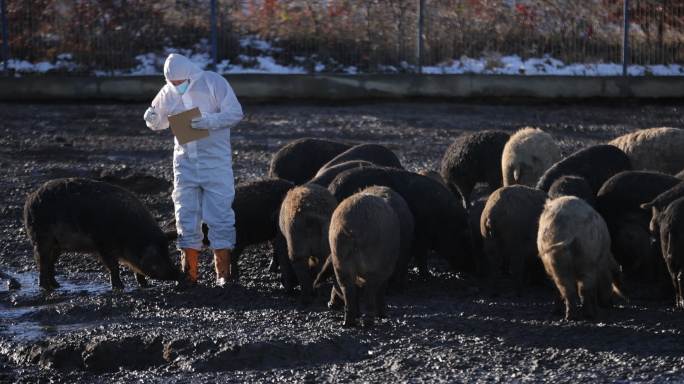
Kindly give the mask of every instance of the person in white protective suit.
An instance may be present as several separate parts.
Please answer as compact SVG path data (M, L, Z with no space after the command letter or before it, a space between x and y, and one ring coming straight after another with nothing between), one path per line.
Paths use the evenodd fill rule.
M163 86L144 115L147 126L153 130L163 130L169 127L168 116L198 107L202 115L191 122L192 128L210 131L208 137L180 145L176 138L173 158L174 186L172 197L174 203L179 247L181 251L181 265L188 284L195 285L198 278L198 258L202 245L203 234L200 227L203 221L209 228L208 236L213 250L217 284L223 286L231 277L230 264L231 252L236 242L235 217L232 207L234 196L234 182L230 138L230 129L243 119L242 108L228 82L220 75L214 72L202 70L185 57L178 54L170 54L166 60L164 67L164 74L167 84Z

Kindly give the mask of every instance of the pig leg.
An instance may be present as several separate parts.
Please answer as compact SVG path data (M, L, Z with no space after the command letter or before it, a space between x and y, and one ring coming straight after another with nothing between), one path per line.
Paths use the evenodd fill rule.
M120 278L119 269L118 259L110 254L106 252L100 252L102 262L103 262L110 273L110 279L112 290L123 290L124 286Z
M408 267L409 255L401 255L395 266L395 269L389 281L389 285L392 289L392 293L402 293L405 289L407 285L408 273Z
M358 293L358 289L354 283L354 278L347 273L339 272L336 267L335 271L338 282L343 295L345 304L344 307L345 313L343 327L352 327L356 326L356 320L358 316L359 309L358 307L359 303Z
M139 287L144 288L148 287L148 284L145 276L141 274L137 273L135 273L135 278L139 286Z
M280 262L279 262L281 255L287 253L287 244L285 239L283 235L279 232L276 236L272 241L273 254L270 263L269 268L269 272L273 273L277 272L280 266Z
M242 252L242 248L240 248L236 247L232 252L231 257L231 268L230 273L231 273L230 277L231 281L236 282L240 281L239 280L239 275L240 275L238 262Z
M494 239L486 238L483 243L484 254L485 258L486 270L487 270L485 275L486 289L491 296L497 296L499 292L499 283L502 266L502 262L498 248L499 248Z
M39 268L39 284L41 288L48 290L56 289L60 287L55 278L55 269L54 267L59 254L59 250L54 242L45 240L39 240L34 247L34 256Z
M578 299L577 286L574 276L565 271L561 272L559 268L555 268L555 272L552 276L561 297L565 305L565 320L573 320L578 317L577 310Z
M523 253L518 251L511 254L510 269L515 285L516 294L518 297L522 296L522 292L524 284L525 258Z
M677 275L676 280L677 300L676 307L680 309L684 309L684 286L683 288L684 280L684 275L683 277L684 272L680 270Z
M287 292L292 292L297 282L296 276L292 267L289 259L286 252L278 255L279 259L280 268L281 274L281 283Z
M345 310L343 327L355 327L357 324L357 319L359 315L359 295L358 288L351 281L350 284L346 285L342 290L345 301L344 310Z
M387 289L388 283L384 282L377 291L376 298L378 318L385 318L386 316L386 306L385 297Z
M331 289L330 299L327 305L329 309L339 309L343 303L344 302L342 293L338 288L335 283Z
M582 303L582 307L584 315L587 319L596 319L598 309L597 308L597 283L595 273L592 273L579 283L580 287L579 292Z
M420 275L423 277L429 277L430 275L427 265L427 257L428 249L424 239L417 239L413 245L412 253L415 259L416 266L418 267Z
M565 306L565 320L574 320L579 317L577 312L578 302L578 298L577 287L575 282L571 280L568 280L563 283L562 293L563 299Z
M292 263L292 267L299 283L301 288L301 300L302 304L306 305L310 304L314 296L313 291L313 280L310 273L306 259L302 260L298 260Z
M379 285L373 281L367 281L366 285L363 288L362 296L363 312L363 327L370 327L374 326L375 318L378 313L378 309L377 305L378 297ZM374 280L374 277L369 276L367 280Z

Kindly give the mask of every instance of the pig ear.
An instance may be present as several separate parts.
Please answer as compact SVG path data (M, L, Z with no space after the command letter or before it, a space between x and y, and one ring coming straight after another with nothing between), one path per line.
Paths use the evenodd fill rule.
M647 211L650 211L653 206L653 205L650 201L649 203L645 203L640 205L640 208Z
M167 240L170 241L176 240L178 237L177 231L175 230L168 230L170 231L165 231L164 234Z

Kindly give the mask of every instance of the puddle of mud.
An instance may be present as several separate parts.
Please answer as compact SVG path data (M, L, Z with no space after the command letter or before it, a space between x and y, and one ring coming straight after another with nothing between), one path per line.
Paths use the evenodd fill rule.
M23 321L21 322L11 323L4 325L0 325L3 330L3 333L9 336L16 342L34 342L43 340L47 337L57 335L62 333L74 331L99 325L95 323L54 324L41 324L40 322L30 321ZM0 310L4 309L0 306Z
M34 317L40 317L41 311L50 310L60 303L84 295L98 295L108 293L111 289L108 283L66 279L60 279L61 287L50 294L42 291L38 284L38 274L34 271L24 273L14 273L10 274L22 285L19 290L8 290L7 285L2 283L0 290L0 327L1 333L10 337L16 341L36 341L57 334L94 326L97 323L77 323L57 324L41 321L36 321Z
M98 282L70 279L62 277L61 279L58 279L61 287L54 291L59 294L97 294L107 292L111 290L111 286L104 282ZM9 274L21 284L21 288L11 293L18 296L30 296L43 295L42 290L38 284L38 273L32 271L21 273L11 273ZM10 293L5 283L0 286L0 294Z

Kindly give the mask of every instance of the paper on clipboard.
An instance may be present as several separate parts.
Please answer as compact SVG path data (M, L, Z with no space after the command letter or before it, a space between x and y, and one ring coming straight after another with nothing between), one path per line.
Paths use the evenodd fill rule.
M174 115L167 116L168 118L171 130L177 139L179 144L185 144L189 142L204 138L209 136L209 132L206 130L195 129L191 127L191 120L197 117L201 117L201 113L197 107Z

